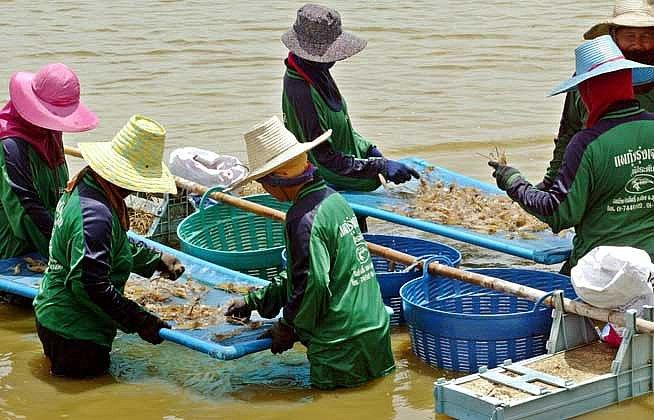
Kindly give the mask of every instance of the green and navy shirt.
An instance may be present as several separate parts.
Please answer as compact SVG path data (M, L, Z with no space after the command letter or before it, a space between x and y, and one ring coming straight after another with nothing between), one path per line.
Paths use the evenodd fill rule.
M643 249L654 257L654 115L641 109L637 101L627 101L615 106L595 125L576 134L566 149L562 165L549 190L540 192L519 175L509 182L507 193L527 211L550 225L555 233L574 226L576 234L570 259L571 266L592 249L600 245L627 246Z
M58 204L53 229L48 266L34 304L37 320L44 327L67 339L86 340L110 348L118 327L127 333L137 331L147 315L144 308L122 295L131 271L149 278L153 274L161 253L130 241L116 214L99 184L87 173L72 191L64 194Z
M68 181L68 169L65 161L55 168L50 168L29 143L18 137L8 137L1 140L0 155L0 168L2 172L0 180L0 258L8 258L36 251L47 257L55 210L58 201Z
M340 194L327 187L324 181L320 180L307 184L302 188L296 201L288 211L285 225L288 262L286 276L278 279L263 290L249 293L245 300L250 307L259 311L262 316L273 318L282 310L282 321L293 327L302 342L308 349L308 358L311 364L311 380L313 385L320 388L330 388L346 386L357 386L373 378L388 374L394 367L390 342L389 317L384 308L371 257L353 211Z
M342 107L338 110L332 110L316 89L299 75L295 70L288 68L285 75L282 102L285 126L301 142L313 141L327 130L332 128L332 134L329 140L313 149L309 154L310 160L318 169L320 175L330 184L339 189L362 191L373 191L381 185L377 175L385 171L385 158L369 158L369 152L373 145L353 128L348 112L345 99L341 97Z

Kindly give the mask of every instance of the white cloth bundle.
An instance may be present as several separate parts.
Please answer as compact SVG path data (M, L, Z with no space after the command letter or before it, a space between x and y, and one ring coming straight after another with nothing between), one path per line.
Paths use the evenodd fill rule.
M193 181L208 187L217 186L227 186L239 179L247 174L247 168L235 157L227 155L220 155L207 150L191 147L185 147L173 150L170 155L169 162L169 168L174 175Z

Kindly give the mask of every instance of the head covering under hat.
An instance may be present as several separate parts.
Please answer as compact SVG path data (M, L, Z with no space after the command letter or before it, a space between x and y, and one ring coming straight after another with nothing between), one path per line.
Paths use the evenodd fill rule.
M11 101L22 118L39 127L62 132L81 132L95 128L98 124L98 117L86 107L80 100L80 83L76 73L62 63L54 63L41 68L37 73L17 72L11 78L9 88Z
M610 36L605 35L585 42L575 49L576 67L576 71L574 76L562 83L551 91L550 96L577 89L578 85L586 80L600 75L625 69L632 69L632 78L634 86L652 82L654 81L654 67L626 59L621 51Z
M648 0L617 0L614 6L613 13L611 17L605 21L597 24L584 33L584 39L590 40L600 36L609 34L612 27L654 27L654 12Z
M343 60L356 54L365 48L367 41L348 32L343 32L340 14L335 10L320 5L306 4L298 10L296 20L292 28L282 35L281 40L288 49L299 57L311 61L325 63Z
M80 143L79 147L83 157L94 171L103 178L115 185L130 191L158 193L177 193L174 177L163 162L166 132L165 128L153 119L139 115L134 115L110 142Z
M249 171L248 175L229 186L226 191L232 190L251 181L259 179L281 167L285 164L327 140L331 136L332 129L328 130L313 141L301 143L294 136L283 124L276 115L255 126L244 134L248 158Z

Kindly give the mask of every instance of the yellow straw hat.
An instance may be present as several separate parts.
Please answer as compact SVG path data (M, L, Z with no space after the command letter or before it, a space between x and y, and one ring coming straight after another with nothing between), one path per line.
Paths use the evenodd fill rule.
M110 142L79 143L79 147L83 157L92 169L104 179L122 188L132 191L158 193L176 193L177 191L174 178L164 163L163 159L166 131L164 127L153 119L135 114Z
M261 178L325 141L330 137L332 130L328 130L312 141L303 143L298 142L294 135L287 129L276 115L255 126L244 134L248 159L249 172L246 176L236 181L224 191L230 191L251 181Z

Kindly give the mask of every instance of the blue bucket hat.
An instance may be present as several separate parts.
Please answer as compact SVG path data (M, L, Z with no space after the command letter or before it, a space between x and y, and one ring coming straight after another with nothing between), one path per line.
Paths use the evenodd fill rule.
M551 96L576 89L579 84L589 79L600 75L625 69L633 69L632 78L634 86L640 85L654 81L654 67L626 59L620 49L609 35L604 35L585 42L575 49L576 67L575 75L552 90L549 96Z

